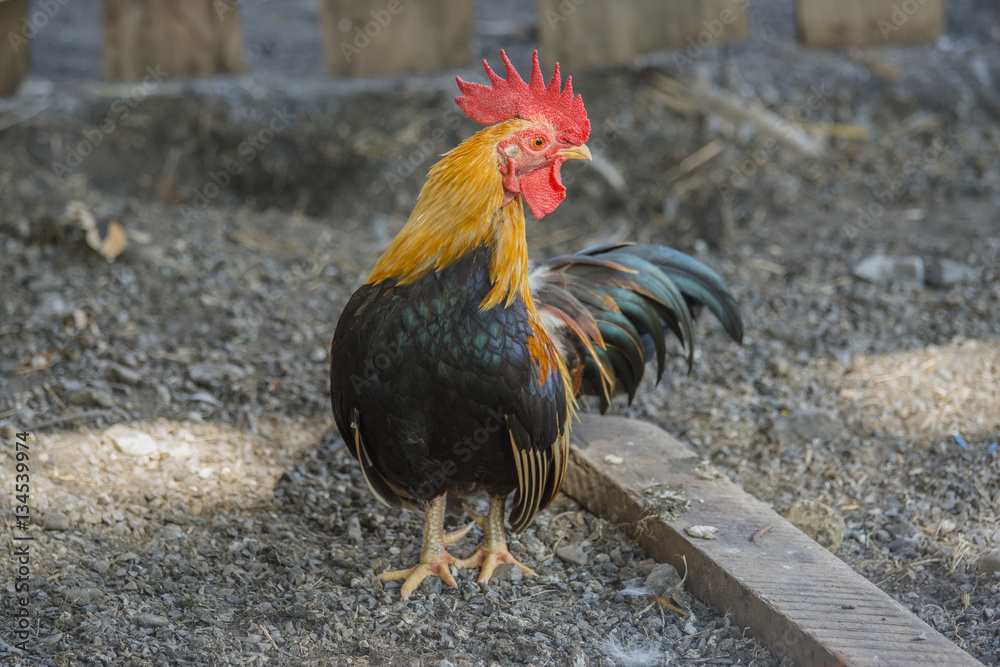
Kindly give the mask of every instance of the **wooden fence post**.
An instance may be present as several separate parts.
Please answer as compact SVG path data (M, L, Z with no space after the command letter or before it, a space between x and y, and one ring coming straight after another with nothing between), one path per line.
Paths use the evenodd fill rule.
M203 76L218 74L238 74L246 71L243 41L236 0L103 0L103 72L107 80L139 80L154 71L166 77Z
M30 62L30 46L29 41L31 29L27 23L29 0L0 0L0 96L12 95L18 88L28 69Z
M557 60L566 71L626 63L641 54L669 49L685 49L699 52L710 45L747 36L749 29L748 0L623 0L619 2L594 2L582 0L538 0L541 58L549 68Z
M406 72L431 72L466 67L471 64L472 16L471 0L437 0L433 2L415 2L411 0L319 0L327 68L331 76L385 75Z
M945 24L945 0L842 0L836 3L825 0L797 0L797 20L800 39L805 46L820 48L856 45L876 45L911 42L936 39L942 32Z

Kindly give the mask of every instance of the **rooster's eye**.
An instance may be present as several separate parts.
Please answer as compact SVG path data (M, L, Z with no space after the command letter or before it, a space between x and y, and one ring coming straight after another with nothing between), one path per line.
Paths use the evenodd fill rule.
M532 146L537 149L540 149L544 147L547 141L542 137L537 137L532 140Z

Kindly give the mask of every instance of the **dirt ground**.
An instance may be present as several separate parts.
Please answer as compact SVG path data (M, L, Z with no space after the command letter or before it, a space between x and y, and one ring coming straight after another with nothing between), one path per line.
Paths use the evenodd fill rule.
M486 592L464 571L457 591L430 581L406 604L373 574L416 559L422 520L411 512L391 512L373 500L332 425L326 383L329 341L342 306L406 218L433 158L476 129L454 106L452 76L357 82L324 82L313 54L266 45L269 4L246 2L248 47L260 78L117 86L79 83L97 70L44 53L22 95L0 102L0 423L0 512L7 530L30 536L30 639L18 649L17 547L0 555L5 591L0 614L0 663L21 665L330 664L385 665L773 665L778 660L724 615L678 593L684 615L649 602L676 576L646 557L623 532L563 497L511 546L540 576L522 579L509 570ZM748 327L743 346L731 345L715 321L701 322L695 371L687 376L679 360L657 387L647 381L633 405L612 410L660 424L781 513L801 500L820 501L844 523L836 555L982 662L1000 665L1000 453L1000 158L1000 57L994 2L949 2L949 34L934 44L840 52L806 52L794 43L783 3L754 3L754 39L701 51L652 57L630 68L572 75L593 123L594 164L566 166L567 200L556 213L529 227L531 253L540 258L610 240L664 243L692 253L718 270L739 297ZM697 80L806 129L822 150L809 156L766 128L715 109L684 110L669 98L696 97ZM65 210L71 200L123 222L130 244L114 263L93 252ZM29 428L31 526L25 534L15 523L16 432ZM853 273L871 255L920 257L928 280L900 270L887 282L862 280ZM52 22L66 32L85 11L71 2ZM509 36L517 65L526 63L531 35ZM298 2L281 29L293 36L308 10ZM71 55L92 52L94 43L75 34L64 46ZM959 262L955 280L935 280L941 259ZM494 36L479 43L492 62L503 39ZM55 27L38 40L59 41Z

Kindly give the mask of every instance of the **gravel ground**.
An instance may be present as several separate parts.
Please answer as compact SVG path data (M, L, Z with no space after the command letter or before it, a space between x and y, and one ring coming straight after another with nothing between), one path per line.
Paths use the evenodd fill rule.
M327 347L340 309L404 220L432 159L475 129L454 112L453 78L344 83L286 74L300 55L259 47L264 2L246 2L247 37L260 78L164 85L139 93L132 87L46 85L71 80L77 71L41 48L27 95L0 102L0 282L0 421L5 422L0 488L14 488L13 430L31 428L32 636L27 654L14 649L14 595L3 598L0 660L16 664L574 664L778 664L768 650L684 593L676 574L651 561L616 527L590 515L563 497L511 546L540 577L501 580L484 592L463 572L458 591L428 581L406 605L372 574L415 559L422 521L410 512L391 513L372 499L331 424L326 387ZM595 168L567 169L568 200L528 234L532 252L543 257L612 238L667 243L699 255L726 278L744 305L748 335L742 347L731 346L715 323L703 323L695 372L687 377L679 363L657 388L648 383L632 407L614 410L653 421L690 444L749 491L783 512L804 500L824 503L843 532L836 554L985 664L1000 664L998 556L1000 381L1000 164L1000 54L981 12L992 3L954 1L948 37L932 45L851 52L803 52L792 41L780 3L755 3L755 39L684 58L663 55L633 69L573 76L594 123ZM786 118L863 129L868 139L832 138L820 157L806 157L721 113L684 114L666 107L658 72L688 83L696 75ZM131 244L114 264L92 251L62 213L71 199L124 222ZM887 283L855 278L860 261L872 255L918 257L931 284L943 259L959 262L956 282L934 287L899 261ZM71 155L108 118L116 123L77 165ZM17 565L12 554L0 558L8 594ZM0 495L3 520L13 528L14 496ZM708 145L716 154L694 168L683 161ZM217 176L231 160L241 169L226 185ZM260 135L269 122L288 118L274 135ZM54 21L77 19L71 2ZM136 102L126 116L114 110L121 100ZM89 48L79 33L62 41ZM686 615L655 602L666 597ZM38 36L59 43L59 29Z

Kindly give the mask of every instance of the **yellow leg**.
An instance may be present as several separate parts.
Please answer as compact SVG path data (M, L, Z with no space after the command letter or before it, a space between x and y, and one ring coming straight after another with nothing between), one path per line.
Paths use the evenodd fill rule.
M426 509L423 542L420 561L416 566L406 569L387 572L378 575L379 579L384 581L405 579L400 591L402 599L406 600L427 576L437 576L447 584L454 587L456 583L450 571L450 566L458 561L446 551L446 547L461 539L475 524L471 523L459 530L448 533L444 533L443 526L446 508L446 493L432 499L431 505Z
M467 559L456 561L456 566L466 568L482 566L477 582L487 583L498 565L502 563L512 563L520 567L523 574L534 576L536 572L517 561L509 552L505 538L504 527L504 516L505 496L490 496L488 514L483 516L466 509L484 532L484 537L478 546L475 554Z

